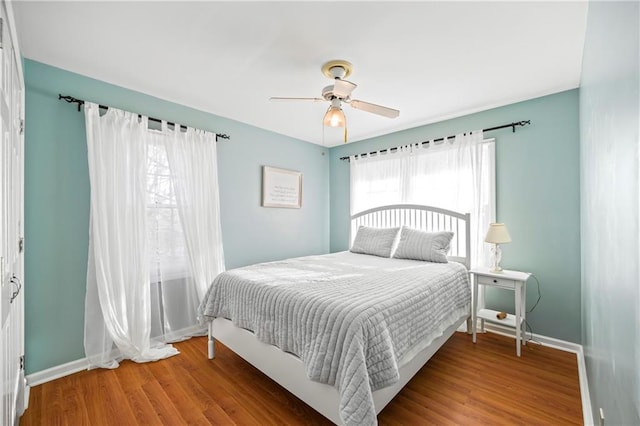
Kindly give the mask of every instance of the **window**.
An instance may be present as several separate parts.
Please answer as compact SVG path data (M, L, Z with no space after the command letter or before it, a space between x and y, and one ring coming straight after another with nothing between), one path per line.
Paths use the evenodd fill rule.
M147 202L147 225L151 282L159 282L185 278L188 273L188 256L185 238L178 211L175 191L172 184L166 150L160 138L156 138L154 142L148 145Z
M489 254L486 245L482 243L488 223L495 221L495 148L494 139L483 141L481 133L474 133L468 136L459 135L454 142L429 143L430 147L401 147L396 152L363 158L351 157L351 214L381 206L395 204L421 204L471 214L471 222L472 266L488 263Z

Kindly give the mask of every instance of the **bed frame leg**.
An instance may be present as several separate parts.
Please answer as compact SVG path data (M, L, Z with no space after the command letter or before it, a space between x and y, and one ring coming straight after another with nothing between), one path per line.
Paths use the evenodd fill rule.
M215 355L215 340L213 336L213 321L208 322L208 359L214 359Z

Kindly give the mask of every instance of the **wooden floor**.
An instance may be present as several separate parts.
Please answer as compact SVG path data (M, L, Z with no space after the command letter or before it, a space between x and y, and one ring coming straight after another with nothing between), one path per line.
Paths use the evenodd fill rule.
M124 361L118 369L85 371L32 388L29 408L21 419L20 425L235 425L324 425L330 422L223 346L217 343L215 360L209 361L206 356L207 345L206 336L175 344L182 354L159 362L140 364ZM515 340L493 334L478 335L478 344L474 345L467 334L457 332L378 416L379 425L449 425L582 424L582 415L576 355L528 343L521 358L515 357Z

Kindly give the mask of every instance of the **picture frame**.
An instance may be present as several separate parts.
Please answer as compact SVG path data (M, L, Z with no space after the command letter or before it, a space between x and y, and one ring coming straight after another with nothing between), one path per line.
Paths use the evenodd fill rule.
M302 205L302 173L297 171L267 166L263 166L262 187L262 207L287 208L299 209Z

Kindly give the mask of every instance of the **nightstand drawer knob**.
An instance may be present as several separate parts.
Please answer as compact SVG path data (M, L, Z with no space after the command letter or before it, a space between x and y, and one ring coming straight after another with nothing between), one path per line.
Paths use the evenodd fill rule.
M496 283L498 282L497 279L493 279L493 282Z

